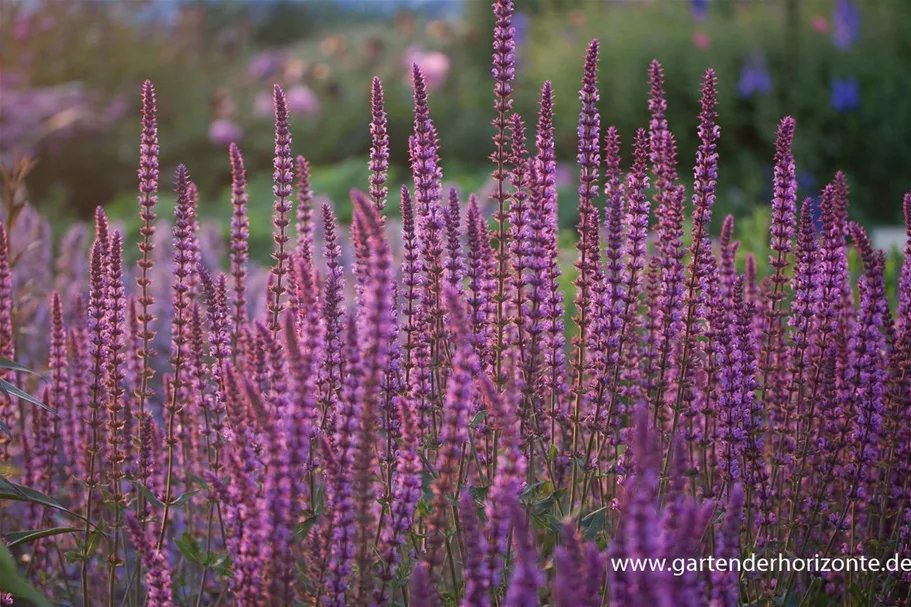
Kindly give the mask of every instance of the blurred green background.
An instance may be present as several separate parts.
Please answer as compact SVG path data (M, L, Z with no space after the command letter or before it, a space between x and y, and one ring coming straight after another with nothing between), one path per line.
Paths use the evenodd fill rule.
M492 14L487 0L234 0L230 1L128 0L1 0L0 12L0 163L10 166L18 156L30 156L37 161L27 180L29 201L62 226L104 204L115 219L134 222L140 83L149 77L157 90L163 192L178 161L187 163L201 191L202 215L226 217L230 179L226 146L235 139L247 160L255 234L268 248L272 141L271 84L281 83L289 99L294 150L312 161L316 192L333 199L343 219L348 215L347 190L353 186L366 187L370 77L380 75L386 90L394 184L407 179L407 140L412 126L408 65L421 63L431 86L431 109L441 137L444 180L466 191L483 191L490 172L492 89L489 73ZM852 189L852 215L870 226L901 223L901 196L911 185L911 2L901 0L517 0L516 26L519 45L515 108L533 125L541 82L551 78L556 92L563 226L573 225L577 97L585 46L592 37L600 38L601 123L620 127L627 156L634 129L647 124L647 64L658 58L666 71L670 124L678 139L681 176L688 177L694 156L701 72L711 66L719 73L721 134L718 221L729 211L744 218L769 205L775 125L784 114L796 116L798 126L795 148L801 197L814 196L839 168L847 173Z

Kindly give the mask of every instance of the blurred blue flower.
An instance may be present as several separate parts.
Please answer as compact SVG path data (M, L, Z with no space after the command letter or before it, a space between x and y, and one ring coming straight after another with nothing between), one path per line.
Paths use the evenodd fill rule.
M849 112L858 109L860 105L860 100L859 83L855 77L847 78L833 78L831 82L831 93L830 102L832 106L837 112L842 113Z
M833 28L832 37L834 45L841 50L846 50L855 44L860 34L860 10L852 0L837 0L833 11L832 20Z
M771 93L772 87L772 81L763 55L755 55L746 62L742 68L738 89L740 96L747 99L752 97L757 94L767 95Z
M797 174L798 186L803 190L808 191L812 191L816 183L815 176L811 173L807 171L799 171Z
M702 20L706 17L708 9L708 0L690 0L691 7L691 11L694 18L698 20Z
M516 48L521 47L527 39L530 22L530 18L526 13L520 12L516 12L513 17L514 37Z

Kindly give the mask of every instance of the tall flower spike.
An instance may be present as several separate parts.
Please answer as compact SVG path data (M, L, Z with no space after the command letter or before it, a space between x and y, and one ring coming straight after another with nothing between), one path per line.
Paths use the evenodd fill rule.
M174 251L172 270L174 275L172 287L172 307L173 311L171 364L173 368L171 394L165 406L167 413L167 463L165 485L165 506L156 547L159 551L163 544L169 520L168 516L175 482L174 471L177 455L176 421L180 408L179 401L183 386L188 383L185 371L189 354L187 342L191 300L190 281L194 273L196 261L193 245L192 224L194 220L193 205L190 189L189 173L184 165L178 165L175 177L177 202L174 213L175 221L173 229Z
M331 607L341 607L345 605L348 584L352 574L354 558L357 551L356 540L356 514L354 501L352 472L361 434L358 430L360 422L360 409L357 399L361 376L361 364L358 351L358 326L354 319L349 317L347 324L345 361L347 369L345 384L336 417L335 439L331 446L324 434L321 438L321 443L327 478L327 493L332 505L332 542L328 571L326 604Z
M107 455L110 468L108 472L111 485L111 502L114 512L113 519L114 539L109 557L109 564L111 568L110 589L114 586L118 561L119 537L121 522L121 484L124 477L124 446L129 438L124 435L124 423L123 412L125 407L124 372L125 354L126 302L123 278L122 239L119 231L114 231L110 240L107 286L107 339L106 374L108 398L107 403L108 420L107 425Z
M676 395L674 399L672 428L676 429L684 404L692 398L692 387L696 371L698 340L700 325L698 319L704 317L703 308L705 304L704 289L708 265L707 258L712 254L708 232L715 196L718 156L716 149L720 131L716 123L716 78L713 70L707 70L703 80L700 121L698 133L700 139L694 171L695 180L693 198L694 209L692 218L693 224L691 238L689 272L684 293L684 303L685 311L682 330L682 349L679 361L680 368L676 380ZM670 462L668 457L665 462L665 471Z
M739 484L735 484L731 491L724 520L718 532L715 551L715 557L721 559L732 559L740 556L740 531L743 520L743 511L745 499L745 493L743 487ZM735 607L740 604L737 572L723 571L715 571L713 575L712 605L719 607Z
M551 418L557 417L557 405L567 390L565 371L564 297L560 285L561 270L559 258L556 177L556 162L554 138L553 90L550 82L546 80L542 89L536 139L537 155L535 160L536 188L535 196L539 198L540 212L543 224L541 234L545 271L544 323L546 339L543 376L546 388L545 398L549 400Z
M148 591L146 603L149 607L169 607L173 605L172 581L167 560L162 552L150 545L150 541L145 534L145 529L140 523L132 512L128 512L126 522L134 544L143 561L146 571L146 582Z
M603 271L601 265L599 236L600 222L598 213L593 203L598 191L598 168L600 164L600 116L597 109L599 98L597 79L597 68L599 45L597 40L592 40L586 54L582 84L579 96L582 104L578 126L578 144L577 161L580 167L579 204L579 215L576 268L578 275L574 282L576 289L574 321L578 329L577 334L573 339L573 407L572 416L573 428L571 449L574 454L578 448L582 430L580 421L589 414L583 408L588 400L586 381L591 361L597 348L593 343L593 328L596 321L595 308L598 303L595 293L603 290ZM575 491L572 491L570 499L571 507L575 497ZM574 467L574 480L578 469Z
M418 563L411 575L410 589L411 603L415 605L424 605L428 607L436 607L439 603L439 598L435 589L432 583L429 568L426 563Z
M488 301L488 295L490 277L485 270L490 253L489 231L480 209L477 196L470 194L466 220L467 250L466 268L469 310L474 347L482 363L483 368L487 369L492 361L491 357L490 330L488 308L492 302ZM406 275L406 286L408 286Z
M685 196L683 188L676 184L677 176L675 142L666 120L667 103L665 97L663 68L654 59L649 68L650 92L648 105L651 115L649 126L649 156L654 181L657 222L656 254L652 257L649 267L647 334L647 375L657 374L650 384L655 390L655 419L663 419L663 401L667 383L667 373L676 366L673 344L680 329L684 275L683 221Z
M290 270L289 266L290 252L286 250L288 241L287 228L290 222L288 215L291 210L291 202L293 175L293 161L291 149L291 138L288 121L288 113L284 93L279 86L275 85L273 91L275 118L275 133L273 187L273 193L275 197L273 219L273 239L275 243L275 249L272 256L274 260L271 272L274 277L274 283L270 288L270 300L268 304L269 316L269 327L274 339L280 328L281 311L285 307L282 299L287 288L283 281Z
M606 211L607 245L606 249L607 271L606 279L609 286L609 301L608 312L611 317L610 324L612 333L618 329L616 316L620 294L619 287L622 277L622 262L624 251L624 189L620 152L620 136L615 126L609 126L605 139L606 185L605 183Z
M325 324L325 364L320 366L319 393L323 419L328 419L330 411L336 403L341 386L343 361L342 356L344 297L344 269L341 264L341 248L338 241L336 218L329 204L324 204L322 208L323 215L325 248L324 255L326 261L327 273L323 286L322 302L322 314Z
M0 222L0 356L12 361L15 357L15 344L12 321L13 303L13 288L8 245L9 241L5 222ZM13 422L12 418L14 410L11 399L5 395L0 398L0 422L9 428ZM1 432L0 437L0 443L3 447L3 452L6 456L10 438L9 432ZM3 368L0 372L0 378L6 379L9 372Z
M304 247L312 254L314 238L313 201L314 196L310 180L310 164L304 156L298 155L296 159L297 187L297 204L296 215L297 249L299 253Z
M576 281L576 302L579 331L577 338L577 352L581 358L576 363L577 380L581 383L585 361L585 343L589 338L588 331L592 318L592 294L594 274L600 270L600 246L597 240L598 228L591 229L600 223L593 203L598 193L598 169L601 160L599 151L600 135L600 117L597 107L599 99L597 76L597 68L599 44L594 39L589 45L585 61L582 88L579 94L582 104L579 119L577 161L580 167L579 204L579 234L577 245L579 257L576 264L579 275Z
M440 182L442 177L439 161L437 134L429 111L427 89L423 73L418 65L414 64L412 68L412 76L414 100L414 135L410 141L411 162L415 189L415 201L417 205L418 228L422 229L433 208L439 205L441 198Z
M460 222L461 216L461 208L457 190L450 187L449 196L449 203L443 212L446 230L447 253L446 270L446 280L452 287L461 291L463 284L463 277L464 271L462 259Z
M500 583L501 573L506 565L504 556L508 553L511 517L510 512L511 504L521 489L527 469L526 461L520 445L521 438L518 434L519 420L509 403L513 395L508 392L504 395L499 394L492 380L485 374L479 374L478 379L480 391L493 420L493 425L500 435L501 453L497 457L494 479L490 489L490 498L487 504L487 532L489 551L489 566L491 578L491 587L495 589Z
M849 345L854 351L850 353L849 371L854 387L852 402L856 418L852 418L852 460L856 477L854 487L857 494L848 495L849 500L857 499L863 512L870 508L877 481L883 443L883 428L886 415L885 400L888 378L887 364L885 354L888 348L886 333L891 330L891 315L886 296L884 278L885 256L882 250L869 250L866 256L864 273L857 282L860 304L856 321L853 325ZM865 241L866 237L858 225L858 240Z
M627 260L623 275L623 283L620 287L621 325L618 332L617 364L612 375L610 389L611 399L608 410L619 413L624 412L616 408L620 395L618 390L619 382L634 372L637 346L636 338L639 327L637 309L643 281L646 252L646 241L648 229L649 202L645 193L649 184L647 173L647 137L645 129L639 129L636 134L634 146L634 160L632 172L627 177L626 191L627 205L625 221L627 242L626 247Z
M511 121L510 180L513 190L508 213L509 223L509 237L508 250L511 263L510 285L512 310L511 314L516 330L515 343L520 352L524 351L525 329L525 316L522 312L526 309L525 300L529 254L531 246L530 235L527 223L529 212L527 204L530 182L528 155L526 147L524 122L518 113L513 113Z
M655 186L658 190L658 205L671 192L677 177L676 164L676 155L673 138L668 126L665 114L667 110L667 105L664 87L664 75L662 65L656 60L652 60L649 69L650 91L648 106L651 116L649 124L649 151L652 170L655 177Z
M572 525L564 524L562 533L563 543L555 548L554 552L557 571L554 579L553 588L555 596L554 604L560 607L576 607L589 604L592 597L582 596L585 589L585 570L580 542Z
M495 215L496 229L495 236L497 244L495 253L496 265L495 275L496 287L495 316L492 320L495 328L494 361L497 384L501 386L505 378L502 373L501 362L506 343L506 328L508 320L507 294L509 267L507 216L508 145L509 113L513 105L511 83L515 76L515 29L513 25L514 6L512 0L495 0L492 5L495 21L491 75L494 79L494 107L496 114L492 122L496 132L493 137L494 149L491 158L495 166L492 176L496 187L491 197L496 207Z
M467 440L468 408L473 396L473 379L479 371L479 364L466 336L462 333L456 341L453 357L453 370L448 379L440 433L441 446L436 465L440 475L432 483L434 513L427 525L431 534L428 539L427 557L432 572L443 564L441 552L448 520L451 500L456 499L460 462L465 452L465 444ZM467 327L467 320L457 291L447 286L445 293L447 306L453 327Z
M734 216L729 214L725 218L723 223L719 240L720 258L719 264L720 268L721 284L723 293L728 294L733 292L733 287L736 276L736 253L739 246L739 242L733 240L735 221Z
M715 198L718 155L716 149L720 131L716 123L716 78L713 70L708 70L704 76L701 103L702 109L698 131L700 140L694 172L695 180L693 199L694 209L693 213L692 254L691 270L697 270L705 254L707 231Z
M399 453L390 508L390 524L383 528L383 569L381 575L381 582L375 595L376 603L382 606L390 581L394 578L402 557L402 549L406 546L408 533L413 525L413 518L416 506L422 495L422 481L423 469L418 450L420 435L415 414L414 402L407 392L399 402L400 427L402 440L402 446Z
M787 271L789 265L796 218L797 177L793 155L791 150L796 122L792 117L785 117L780 123L777 136L775 160L774 196L772 201L771 234L769 264L774 270L771 280L771 292L768 296L769 303L764 305L765 310L762 356L762 378L761 382L767 402L772 411L780 410L779 415L773 415L773 419L782 420L789 418L784 412L786 405L784 401L786 389L782 384L781 374L774 373L772 368L779 367L778 360L784 356L784 345L782 337L782 317L785 313L781 306L787 296L786 289L788 280Z
M90 262L90 285L88 315L88 326L91 362L90 379L91 383L89 404L90 412L88 425L91 436L87 442L86 459L84 466L86 477L85 519L86 523L84 541L89 541L93 511L96 500L94 495L101 479L98 473L98 458L103 439L101 409L104 398L105 365L108 339L106 321L108 315L106 289L106 246L100 238L96 238L91 251ZM88 562L84 562L82 570L82 584L84 600L89 603Z
M235 343L239 342L242 337L242 327L247 324L246 281L247 272L246 265L249 254L249 220L247 216L247 206L248 196L246 190L246 178L243 158L238 147L232 143L230 147L230 152L232 179L232 206L230 254L233 298L233 331Z
M527 514L520 505L513 500L511 510L512 525L515 548L515 565L506 596L504 606L509 607L534 607L540 604L539 591L545 580L544 576L537 563L537 554L535 549L533 532L530 526Z
M104 207L98 206L95 211L95 230L96 238L101 244L106 255L106 253L109 247L110 230L108 220L103 208Z
M363 368L363 379L358 398L361 409L358 432L360 445L374 445L376 440L377 423L381 416L379 397L389 357L389 350L392 339L393 317L391 256L379 210L361 192L353 191L352 196L356 212L362 217L370 249L369 272L370 280L365 293L365 313L360 356ZM373 588L370 574L372 553L367 547L373 536L373 506L377 498L374 481L376 464L374 450L362 448L355 453L354 470L354 489L359 537L357 561L359 565L360 581L358 595L365 600Z
M55 420L61 431L61 442L67 474L71 474L78 459L79 437L76 424L81 412L76 410L76 404L69 398L70 382L67 355L67 336L60 295L56 291L51 294L50 306L51 314L51 327L49 360L48 364L50 371L52 385L51 392L51 405L58 410L59 420Z
M460 513L465 547L463 559L464 563L465 592L461 603L461 607L486 607L490 605L488 590L490 579L488 567L486 562L487 548L487 539L482 530L478 517L478 506L468 490L463 490L460 501Z
M151 325L154 319L153 311L154 301L149 273L154 264L152 254L154 249L155 221L155 210L159 180L159 151L154 88L151 81L145 80L142 90L142 130L140 146L139 176L139 195L140 217L143 223L140 229L141 240L139 246L141 256L137 264L140 272L136 282L139 289L138 301L140 309L137 319L141 325L140 333L141 349L137 354L141 360L139 387L137 394L140 414L145 411L145 401L153 396L149 384L154 375L152 360L155 354L151 346L156 334Z
M384 94L382 84L378 77L374 77L372 81L371 94L371 111L372 117L370 128L372 142L369 165L371 173L370 182L370 196L377 209L382 212L385 208L388 190L386 186L389 154L389 139L387 131L387 118L384 106Z

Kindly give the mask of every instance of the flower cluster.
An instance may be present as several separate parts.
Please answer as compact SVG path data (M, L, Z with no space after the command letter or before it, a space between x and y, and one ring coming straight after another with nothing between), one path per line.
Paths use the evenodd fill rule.
M408 142L390 141L380 79L371 82L370 155L362 190L352 189L351 265L332 206L315 207L307 159L292 154L290 98L274 87L275 139L272 267L251 264L245 168L241 149L231 143L230 239L226 267L218 267L211 238L198 226L196 189L184 164L175 168L177 202L170 230L156 214L160 162L154 88L145 82L139 165L139 262L125 267L125 237L98 211L88 263L63 258L42 274L12 248L15 216L0 224L0 357L9 358L42 337L17 327L37 275L52 277L46 313L29 308L32 319L47 318L47 383L40 395L54 413L17 406L0 395L0 420L14 432L0 442L3 470L21 470L26 502L1 501L0 529L40 591L74 605L289 605L634 606L732 607L743 604L906 605L911 580L900 572L685 571L622 567L621 559L737 558L760 550L800 557L911 555L911 193L903 203L909 231L895 310L889 304L885 255L849 217L847 179L839 173L821 194L822 230L815 228L811 200L798 206L793 117L781 120L775 149L769 275L762 276L753 257L739 268L733 216L725 219L719 238L711 234L721 138L714 71L704 74L693 183L681 179L660 63L650 64L649 124L631 135L627 171L618 129L601 123L597 39L589 44L580 74L578 223L572 287L566 287L558 229L553 88L544 82L533 138L512 105L516 36L512 1L496 0L493 52L494 107L492 223L477 196L443 191L439 135L432 119L431 81L419 63L411 66L415 132ZM391 146L408 146L414 185L401 187L401 235L386 215ZM87 235L81 226L67 235L61 256L79 256ZM862 261L859 278L850 273L854 250ZM685 216L687 189L692 193L691 222ZM0 378L26 380L3 368Z

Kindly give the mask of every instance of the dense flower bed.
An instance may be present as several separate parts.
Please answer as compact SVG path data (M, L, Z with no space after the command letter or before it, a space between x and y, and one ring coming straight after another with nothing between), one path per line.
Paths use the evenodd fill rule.
M389 144L381 84L373 80L367 192L353 190L352 267L344 267L338 227L332 208L315 209L304 157L294 157L285 94L275 86L274 261L262 286L254 287L248 270L247 192L242 152L232 144L230 158L234 180L228 268L214 268L196 220L197 192L185 165L176 167L171 265L155 264L159 170L154 86L144 85L138 208L143 222L135 271L123 267L124 238L98 209L86 284L77 235L60 248L55 290L44 305L21 306L38 264L49 274L50 253L10 255L8 242L25 216L11 214L0 224L0 357L16 358L17 326L26 314L42 331L17 337L25 348L50 341L40 400L53 411L2 397L0 417L9 432L2 440L1 529L22 571L40 591L73 605L907 605L911 579L908 574L621 570L616 559L744 555L911 557L911 193L903 203L909 230L896 313L889 308L884 277L884 252L873 249L862 227L848 219L848 185L838 174L821 194L821 228L815 226L810 202L797 209L796 171L791 149L797 123L783 118L776 144L768 277L734 264L733 217L727 217L719 239L710 235L721 129L717 124L715 77L710 69L704 78L691 207L679 173L659 64L651 64L650 118L632 137L632 168L621 169L621 142L616 128L602 130L598 110L598 41L590 42L582 70L577 161L579 216L574 290L561 288L551 83L544 82L533 145L527 143L524 119L513 112L514 30L512 1L495 1L493 223L483 216L478 198L443 191L439 144L421 68L414 66L413 188L402 187L402 234L391 234L384 216ZM855 286L848 269L849 242L864 263ZM567 298L574 297L573 329L563 326ZM3 379L28 384L22 371L2 368ZM401 239L402 263L397 267L389 239ZM684 214L691 213L691 234L685 235Z

